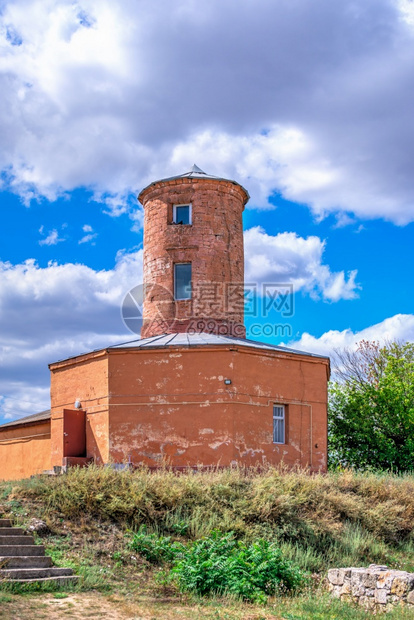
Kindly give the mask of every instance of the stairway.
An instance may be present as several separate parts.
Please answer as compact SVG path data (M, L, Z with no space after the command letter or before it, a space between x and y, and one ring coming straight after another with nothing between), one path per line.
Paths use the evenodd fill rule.
M74 583L79 579L73 573L73 569L54 567L50 557L45 556L45 550L43 545L35 545L33 536L26 533L20 528L12 527L11 521L7 519L0 519L0 584L4 579L11 583L20 583L24 584L31 583L52 583L63 586Z

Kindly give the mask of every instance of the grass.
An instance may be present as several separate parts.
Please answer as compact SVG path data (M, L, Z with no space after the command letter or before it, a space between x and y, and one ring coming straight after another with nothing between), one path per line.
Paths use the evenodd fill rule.
M165 609L192 610L193 616L197 607L204 609L205 617L226 617L223 610L230 609L228 617L265 618L363 618L362 611L335 601L323 594L318 585L329 567L356 565L363 566L373 562L414 572L414 476L375 473L333 472L323 476L310 476L305 472L271 468L265 471L233 469L176 474L167 469L151 472L145 469L119 471L91 466L86 469L73 469L64 477L37 477L23 481L0 483L0 513L23 525L33 516L48 522L53 535L41 540L57 565L73 567L80 578L79 584L68 592L75 596L95 591L97 596L118 597L145 608L147 599ZM129 547L132 535L144 524L149 532L185 543L206 536L214 529L233 533L247 545L261 538L278 544L285 558L312 575L313 587L303 595L274 599L261 608L262 616L238 601L198 599L180 594L177 587L163 579L163 567L153 566ZM399 611L399 617L414 617L414 610ZM11 596L3 584L0 596Z
M0 619L21 618L28 620L68 617L72 619L96 618L125 619L129 618L174 619L249 620L365 620L370 617L362 610L336 600L322 593L301 595L292 599L280 599L267 606L250 605L226 598L214 598L206 600L189 599L185 600L155 599L144 597L129 598L116 594L105 596L99 593L81 594L70 594L63 599L56 599L55 595L38 595L11 596L4 601L0 600ZM413 618L412 611L405 609L397 609L384 617L390 620L409 620ZM56 614L58 604L61 615Z

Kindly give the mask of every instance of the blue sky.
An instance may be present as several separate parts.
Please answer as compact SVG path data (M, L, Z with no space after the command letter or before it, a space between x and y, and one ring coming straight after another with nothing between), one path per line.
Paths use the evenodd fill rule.
M150 181L187 171L195 163L208 173L238 180L252 196L244 215L247 280L292 283L296 292L290 338L261 335L261 339L328 354L336 347L353 347L361 338L414 340L414 325L412 277L414 228L414 137L413 110L414 10L410 0L313 0L240 0L212 0L202 8L192 0L116 3L98 0L3 0L0 4L0 169L0 423L48 407L48 362L131 338L120 317L120 306L127 291L142 280L142 211L135 197ZM273 324L281 320L275 313L268 319Z

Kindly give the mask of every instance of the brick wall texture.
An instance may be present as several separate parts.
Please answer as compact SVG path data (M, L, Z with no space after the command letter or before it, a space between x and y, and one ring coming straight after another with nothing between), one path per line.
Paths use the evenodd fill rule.
M144 280L146 289L141 337L148 337L165 333L184 332L189 330L245 337L243 299L244 263L242 214L248 195L241 186L231 181L210 179L179 178L168 181L161 181L146 188L139 197L144 207ZM193 291L191 300L174 301L174 263L192 263L192 283ZM192 204L192 225L173 224L173 205Z

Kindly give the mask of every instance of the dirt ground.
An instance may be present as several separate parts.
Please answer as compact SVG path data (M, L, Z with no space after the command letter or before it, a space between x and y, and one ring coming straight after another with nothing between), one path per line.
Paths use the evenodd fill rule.
M167 599L129 601L123 596L122 598L115 595L106 595L98 593L77 593L65 595L65 598L57 598L52 594L26 595L0 594L0 620L60 620L64 619L83 620L88 618L118 620L150 620L197 619L201 618L231 620L280 620L280 617L272 615L260 610L246 613L245 610L230 607L216 606L182 606L175 601Z

